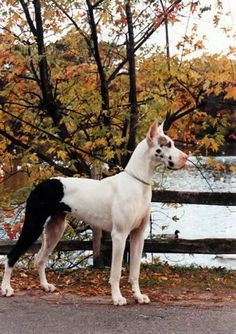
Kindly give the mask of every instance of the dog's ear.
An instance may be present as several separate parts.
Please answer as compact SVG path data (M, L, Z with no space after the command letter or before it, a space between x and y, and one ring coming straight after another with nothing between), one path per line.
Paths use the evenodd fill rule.
M159 134L162 133L163 135L164 131L164 129L163 131L165 121L164 120L158 128L158 132Z
M150 147L155 145L157 140L158 132L158 125L156 121L154 121L150 127L147 133L146 138L147 142Z

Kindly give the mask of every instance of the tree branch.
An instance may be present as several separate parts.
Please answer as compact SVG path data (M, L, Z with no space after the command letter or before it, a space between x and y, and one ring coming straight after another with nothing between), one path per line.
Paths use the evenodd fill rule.
M181 1L182 0L176 0L166 9L167 10L159 15L159 16L146 32L144 34L136 44L135 49L135 53L150 37L160 26L167 18L168 14L170 14L178 5ZM123 67L127 62L128 60L126 57L117 67L113 72L108 79L108 83L110 83L115 78L118 73Z
M168 19L166 16L166 19L164 23L165 25L165 29L166 45L166 49L167 63L168 69L170 72L171 67L170 66L170 53L169 36L168 23ZM166 8L165 10L165 7L163 3L163 0L160 0L163 12L165 12Z
M72 176L76 173L68 168L65 168L59 165L57 165L53 159L47 156L35 148L31 147L28 145L22 142L6 132L1 129L0 130L0 135L9 140L15 145L24 149L25 150L29 150L29 149L34 153L36 153L39 158L50 165L51 166L52 166L58 171L64 175L67 176Z
M25 14L27 22L29 26L31 31L36 38L37 38L37 31L35 26L31 17L28 9L28 5L26 4L24 0L20 0L21 5Z
M69 19L76 29L81 35L85 40L90 48L91 50L91 42L89 38L86 34L79 26L76 21L71 17L63 7L63 6L58 3L57 1L53 0L51 0L58 9Z
M93 5L93 9L95 9L103 2L105 1L103 0L99 0Z
M168 130L174 122L183 117L204 106L205 104L205 102L203 100L201 103L197 104L196 105L191 107L192 108L187 109L180 113L180 110L172 114L168 113L166 114L166 118L164 124L164 130L165 132L168 131ZM179 108L182 110L183 108L184 107Z

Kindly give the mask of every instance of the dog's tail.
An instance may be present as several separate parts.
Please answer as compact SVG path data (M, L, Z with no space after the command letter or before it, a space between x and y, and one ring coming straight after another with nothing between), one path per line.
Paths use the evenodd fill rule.
M62 197L63 199L64 193L63 186L60 180L56 179L50 179L43 182L36 186L36 188L30 194L26 204L25 220L23 226L20 236L14 248L10 252L7 256L8 262L9 267L13 267L17 261L30 247L34 242L38 239L42 232L45 224L48 218L59 212L64 211L70 211L68 207L61 202Z
M13 267L22 254L23 255L38 238L41 234L43 230L43 227L48 216L44 211L44 207L37 197L33 191L29 197L27 201L26 208L25 219L21 233L19 238L16 244L7 256L8 262L9 267Z

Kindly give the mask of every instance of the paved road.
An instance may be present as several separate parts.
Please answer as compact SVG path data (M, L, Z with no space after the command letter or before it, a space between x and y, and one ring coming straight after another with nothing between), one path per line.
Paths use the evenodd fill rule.
M52 295L45 297L25 294L16 296L11 298L0 297L0 334L27 334L31 333L36 334L92 334L135 333L150 334L148 333L163 334L236 334L236 304L207 304L201 305L171 304L153 303L149 305L139 305L133 304L123 307L116 307L110 304L106 296L103 300L84 299L82 300L77 297L70 296L64 297Z

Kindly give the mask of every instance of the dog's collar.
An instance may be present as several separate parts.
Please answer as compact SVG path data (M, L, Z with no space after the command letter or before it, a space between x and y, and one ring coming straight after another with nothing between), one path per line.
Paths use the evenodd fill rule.
M151 186L151 183L149 183L143 180L132 174L125 169L124 172L125 172L131 177L144 184L144 185Z

